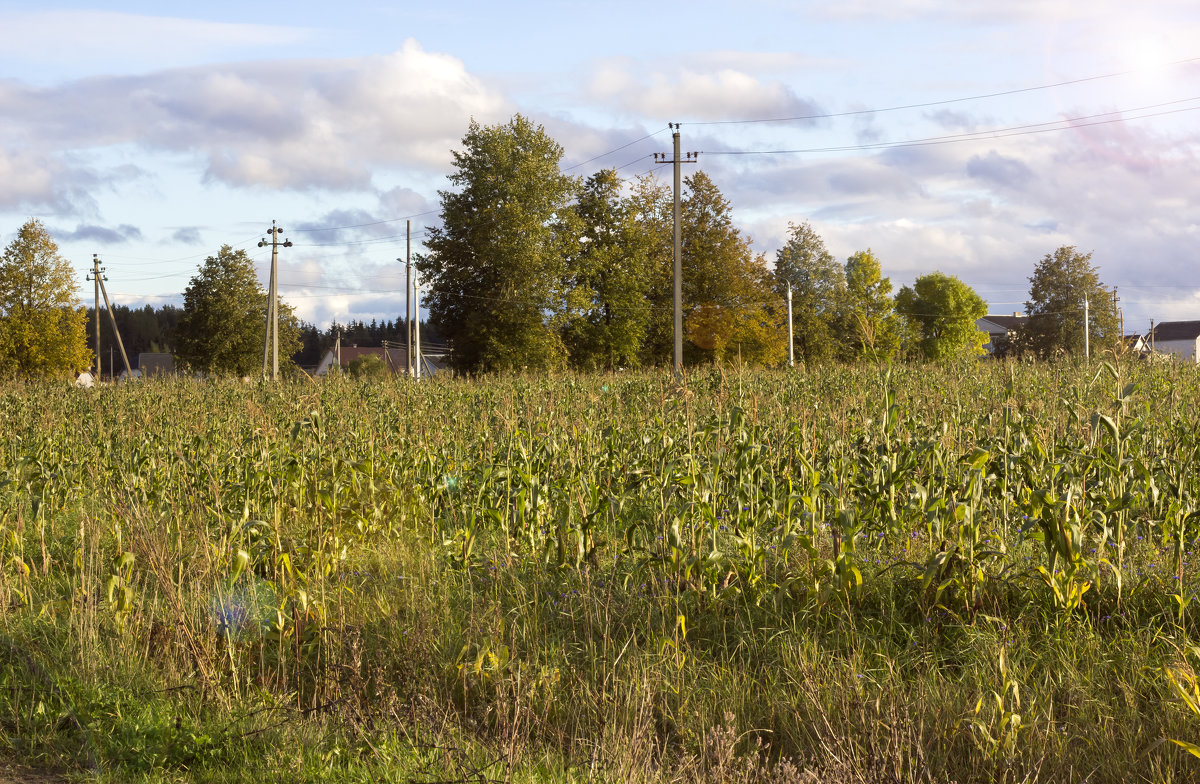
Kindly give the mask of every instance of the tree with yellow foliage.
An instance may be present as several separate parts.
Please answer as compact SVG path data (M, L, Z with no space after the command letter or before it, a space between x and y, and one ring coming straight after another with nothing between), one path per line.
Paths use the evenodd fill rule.
M70 263L60 255L56 243L40 221L32 219L24 224L0 257L0 372L31 376L65 377L74 372L88 368L91 360L86 339L86 314L80 305L76 277Z

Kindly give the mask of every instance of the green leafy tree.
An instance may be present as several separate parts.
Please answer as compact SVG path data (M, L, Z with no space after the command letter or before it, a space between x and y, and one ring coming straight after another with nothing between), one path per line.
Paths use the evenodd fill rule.
M235 250L225 244L215 256L207 257L184 291L184 308L176 328L176 357L183 364L194 370L217 375L253 376L261 373L268 301L266 292L261 288L251 260L244 250ZM279 300L279 352L281 363L301 349L300 327L291 307Z
M954 276L935 272L918 277L912 287L902 287L895 297L895 307L912 337L911 353L930 360L938 361L982 355L989 336L977 328L975 322L987 313L987 305L972 288Z
M892 287L890 280L882 275L881 265L870 249L853 254L848 260L845 267L846 293L839 316L841 328L843 358L850 360L864 359L889 360L895 355L899 345L899 328L891 295Z
M572 364L578 367L591 369L638 365L649 322L650 267L656 240L642 231L635 202L622 196L623 183L614 170L606 169L587 179L572 212L579 241L569 262L568 301L571 313L565 328L564 339Z
M485 127L472 120L460 151L453 152L454 170L448 178L456 190L440 192L443 227L432 229L426 243L428 251L416 260L428 288L425 301L432 319L453 349L451 360L457 370L468 371L560 367L567 357L560 330L568 315L566 258L576 242L566 216L578 186L577 181L559 171L562 149L540 126L517 114L506 124Z
M776 253L775 276L778 282L776 288L781 297L786 297L789 283L792 294L793 327L795 352L798 358L806 362L820 362L836 358L838 348L836 339L838 308L845 295L846 285L844 269L827 250L822 239L807 221L799 224L790 223L788 242Z
M699 171L684 180L685 192L681 201L682 285L685 345L685 357L689 362L726 361L739 356L751 364L776 365L786 357L786 327L781 311L784 304L773 289L774 279L763 256L754 254L751 241L733 223L731 205L706 172ZM659 312L671 318L669 309Z
M641 349L642 365L669 365L673 358L673 212L671 188L648 173L632 181L628 200L635 225L648 255L646 272L647 290L646 332Z
M389 368L381 357L374 355L363 355L356 358L349 363L347 370L350 376L360 379L380 379L388 377L390 373Z
M80 306L76 278L70 263L60 255L56 243L40 221L30 220L21 227L16 237L5 249L0 261L0 369L28 376L65 376L90 367L91 357L87 346L85 312Z
M1084 301L1088 301L1088 328L1091 352L1115 347L1121 342L1113 292L1101 283L1097 268L1090 263L1092 253L1079 253L1074 246L1062 246L1039 262L1029 280L1031 285L1029 299L1026 303L1028 319L1018 334L1019 349L1031 351L1044 358L1062 352L1081 355L1084 351Z

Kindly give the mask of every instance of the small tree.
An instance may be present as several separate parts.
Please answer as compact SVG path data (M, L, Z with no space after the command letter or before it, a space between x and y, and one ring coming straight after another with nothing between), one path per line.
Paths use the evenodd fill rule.
M260 287L251 260L244 250L235 250L225 244L216 255L207 258L184 291L184 311L176 329L176 355L180 362L195 370L211 374L255 375L261 372L268 300L266 293ZM291 307L279 301L279 356L289 358L300 349L300 329Z
M889 279L882 276L881 265L870 249L853 254L848 259L845 267L846 293L839 316L842 336L843 357L850 360L868 358L878 360L890 360L897 351L899 343L898 326L891 295L892 285Z
M1019 335L1020 347L1045 358L1059 351L1081 355L1084 351L1085 298L1088 312L1087 327L1092 352L1115 347L1121 342L1112 291L1101 284L1097 268L1090 263L1092 253L1082 254L1072 246L1063 246L1041 259L1030 279L1030 299L1026 303L1026 311L1029 317Z
M59 254L57 245L41 222L32 219L21 227L16 238L7 246L0 260L0 369L28 376L63 376L89 367L91 362L86 337L85 312L80 306L75 275L69 263Z
M382 379L389 375L388 365L379 356L367 354L357 357L348 364L347 371L352 378L363 379Z
M987 305L973 289L954 276L934 272L917 278L912 288L904 286L896 295L896 311L904 320L914 340L913 353L934 361L980 356L985 353L983 347L988 340L988 334L978 329L974 322L986 314Z

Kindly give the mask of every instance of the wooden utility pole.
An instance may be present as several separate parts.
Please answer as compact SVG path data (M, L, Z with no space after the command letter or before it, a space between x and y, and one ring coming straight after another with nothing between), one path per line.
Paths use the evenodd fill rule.
M699 153L689 152L686 159L681 158L680 145L680 123L668 123L673 129L673 159L668 161L665 153L655 153L655 161L673 164L673 326L674 338L673 371L677 379L682 378L682 293L681 252L681 162L695 163Z
M279 376L278 345L277 271L279 246L291 248L292 244L289 239L280 243L278 236L283 230L275 225L274 219L268 232L271 236L269 243L272 249L265 336L263 362L263 377L267 376L269 359L271 369L270 380L277 380ZM260 248L267 245L268 241L264 239L257 244Z
M93 276L96 281L102 295L110 320L116 342L121 354L128 378L133 379L132 369L121 338L110 302L104 284L105 278L99 265L98 255L94 254L93 265ZM110 374L115 376L115 370L110 359ZM96 360L99 364L99 354Z
M1120 333L1122 341L1124 341L1125 337L1123 313L1123 309L1119 308L1118 304L1120 300L1117 293L1117 287L1114 286L1112 294L1114 308L1118 315L1120 323Z

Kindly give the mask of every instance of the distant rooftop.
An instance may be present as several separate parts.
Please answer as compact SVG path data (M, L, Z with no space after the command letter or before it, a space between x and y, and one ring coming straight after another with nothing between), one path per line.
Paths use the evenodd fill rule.
M1150 333L1155 341L1193 340L1200 336L1200 320L1193 320L1189 321L1170 321L1157 324Z
M1019 328L1027 321L1028 317L1020 314L1013 314L1011 315L987 315L982 318L1008 330Z

